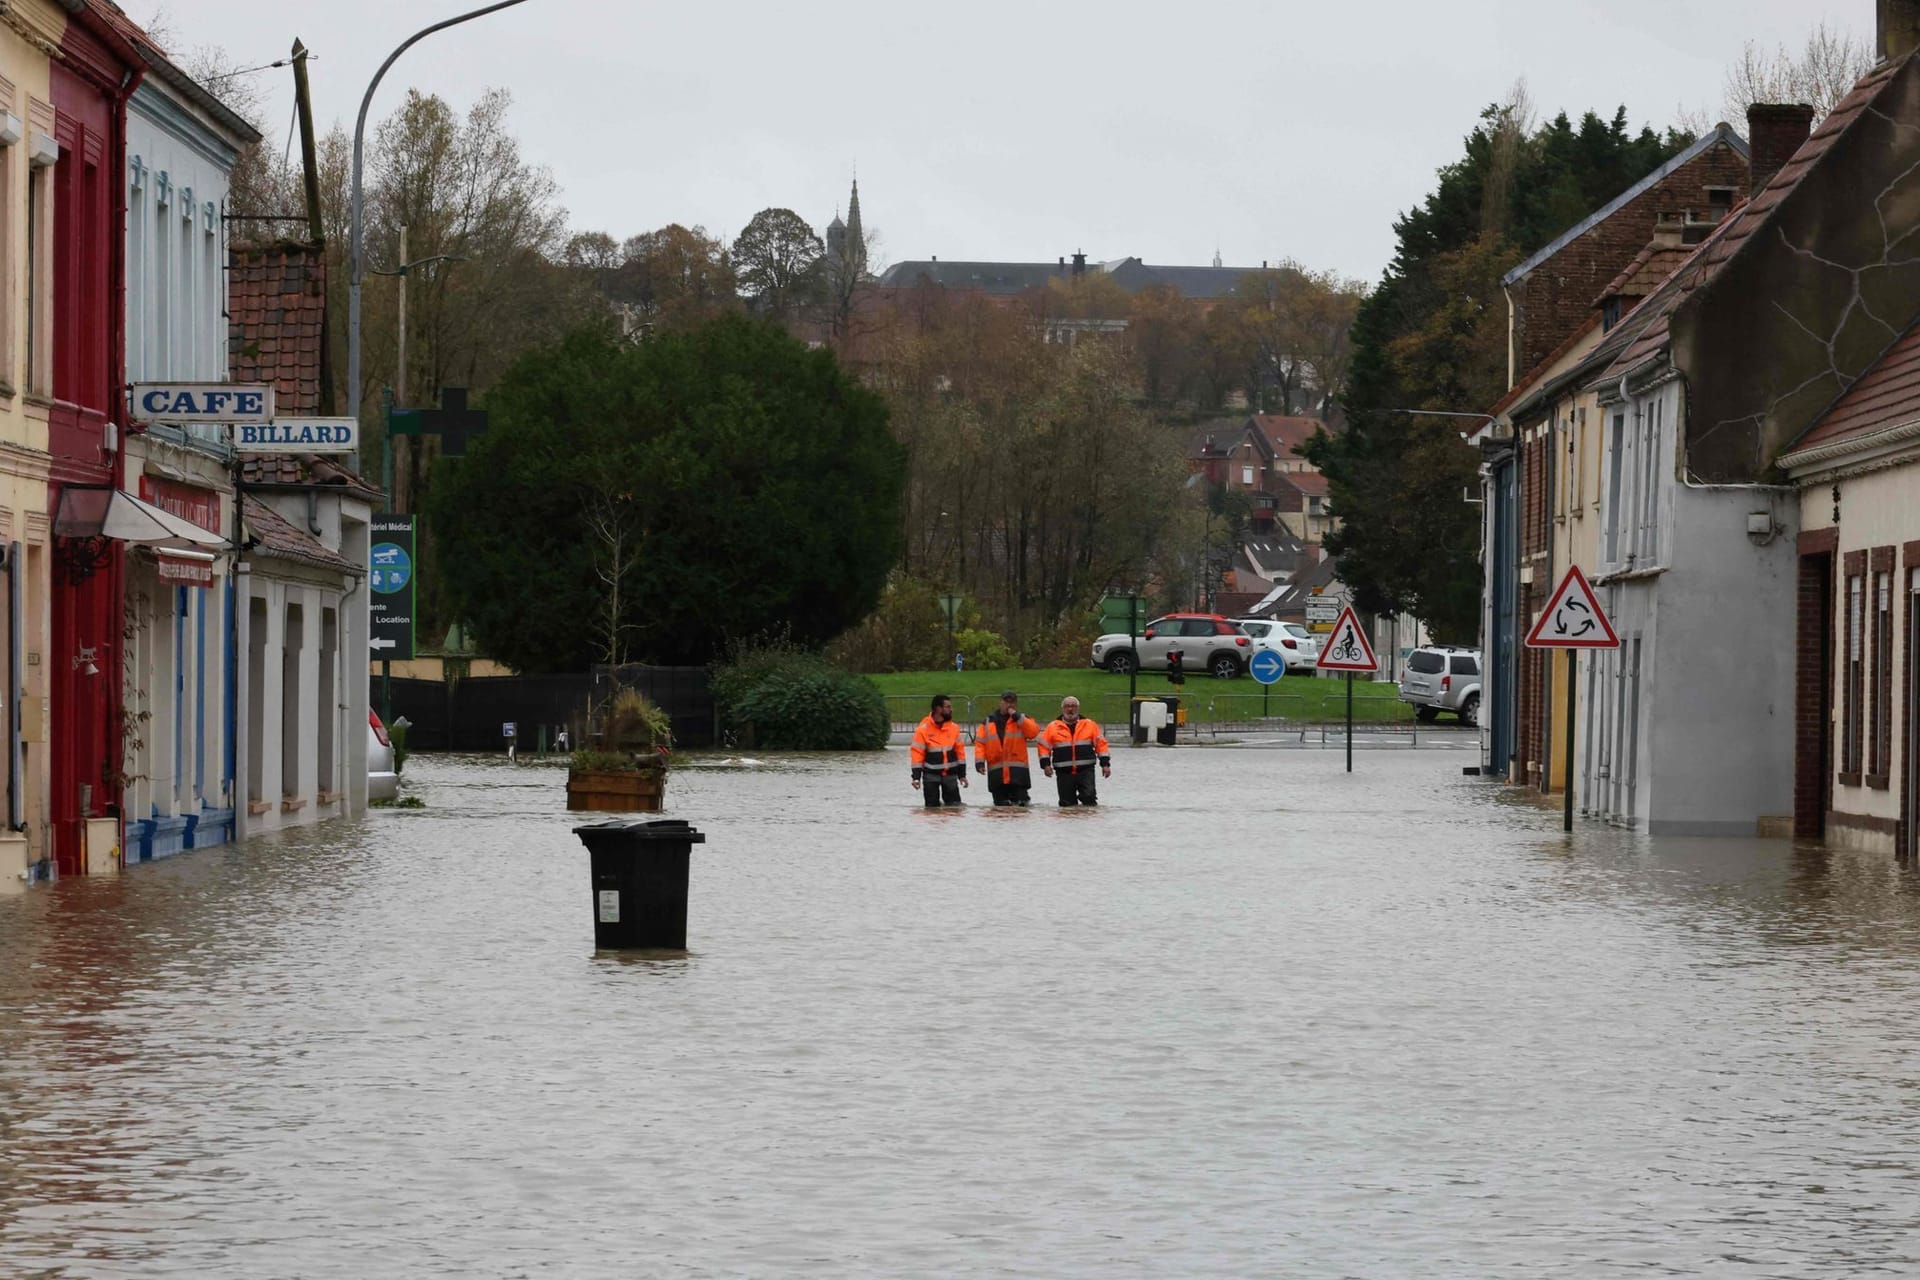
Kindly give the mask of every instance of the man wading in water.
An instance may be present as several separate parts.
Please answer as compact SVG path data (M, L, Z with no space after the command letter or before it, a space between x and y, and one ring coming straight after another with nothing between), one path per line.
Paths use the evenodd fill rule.
M1062 701L1061 717L1047 726L1040 739L1042 770L1057 781L1060 807L1093 806L1098 804L1094 771L1097 764L1103 777L1111 777L1109 745L1097 723L1081 717L1079 699L1069 696Z
M912 786L922 790L925 808L961 805L960 787L968 785L965 768L965 750L959 726L953 722L951 700L945 694L931 698L931 711L915 729L910 750Z
M1042 732L1035 720L1018 712L1018 694L1009 690L1001 695L999 709L980 725L975 735L975 768L986 777L996 807L1028 806L1030 796L1030 772L1028 762L1028 744Z

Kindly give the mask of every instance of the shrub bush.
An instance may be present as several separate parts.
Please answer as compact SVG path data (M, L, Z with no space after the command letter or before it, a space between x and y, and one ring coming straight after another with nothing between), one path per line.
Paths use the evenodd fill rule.
M833 641L827 654L836 665L848 670L874 672L934 669L951 665L952 653L946 647L947 634L944 613L937 594L929 584L898 572L890 580L875 612Z
M758 748L797 750L878 750L887 744L889 723L884 699L876 685L862 676L839 670L817 656L777 642L758 646L736 646L727 664L716 671L711 685L724 722L737 729L750 730L752 744Z
M964 656L966 670L994 670L1011 668L1016 665L1015 655L999 634L983 629L968 629L955 632L953 647Z

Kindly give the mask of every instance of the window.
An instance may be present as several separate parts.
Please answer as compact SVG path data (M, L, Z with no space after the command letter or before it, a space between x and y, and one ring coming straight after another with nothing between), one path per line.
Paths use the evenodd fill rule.
M1242 628L1251 638L1263 638L1267 636L1272 625L1264 622L1244 622L1240 624Z
M1189 637L1208 637L1225 632L1230 633L1233 629L1231 624L1217 623L1213 618L1197 617L1184 620L1182 634Z
M1584 457L1586 450L1586 412L1583 406L1574 412L1570 443L1571 463L1571 481L1569 495L1570 512L1576 519L1581 517L1585 502L1584 479Z
M1881 789L1888 788L1890 770L1893 666L1892 661L1892 547L1875 549L1873 557L1873 599L1870 731L1868 738L1868 785Z
M1658 563L1659 558L1658 540L1659 474L1657 463L1661 450L1664 398L1656 398L1647 407L1642 420L1641 456L1639 460L1638 525L1634 549L1636 564Z
M1307 502L1309 514L1316 515L1322 514L1323 510L1323 499L1318 496L1310 496Z
M1423 674L1436 674L1445 670L1446 660L1443 654L1430 650L1415 650L1408 658L1407 666L1409 670Z
M1623 472L1625 463L1623 452L1625 437L1625 413L1622 409L1614 414L1606 464L1608 493L1605 514L1607 525L1606 560L1611 564L1618 563L1620 558L1620 536L1624 513L1621 505Z
M47 326L49 319L47 288L48 247L51 239L47 222L49 167L35 164L28 170L26 223L27 251L25 278L25 359L24 374L27 392L44 395L47 387Z
M1844 653L1841 741L1841 781L1843 785L1858 786L1862 772L1865 622L1864 552L1848 553L1845 582Z
M1477 676L1479 672L1477 660L1469 655L1458 655L1451 658L1450 668L1451 674L1471 676Z
M1244 465L1241 470L1241 481L1243 486L1250 487L1255 483L1254 478L1254 467L1250 465Z

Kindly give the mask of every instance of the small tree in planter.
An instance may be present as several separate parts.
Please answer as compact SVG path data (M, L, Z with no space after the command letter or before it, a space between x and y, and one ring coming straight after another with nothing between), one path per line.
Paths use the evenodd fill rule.
M591 733L596 744L572 753L568 777L568 809L576 811L631 811L658 812L662 808L671 741L671 722L665 711L634 690L624 689L616 693L595 718Z

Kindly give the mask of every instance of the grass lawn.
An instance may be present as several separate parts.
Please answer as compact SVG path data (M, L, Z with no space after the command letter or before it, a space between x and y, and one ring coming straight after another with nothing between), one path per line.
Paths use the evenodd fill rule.
M928 700L938 692L954 697L956 718L977 723L996 708L999 692L1010 688L1020 693L1022 710L1043 723L1057 716L1059 700L1070 693L1081 700L1083 712L1106 726L1128 724L1128 677L1086 667L1065 669L893 673L869 676L888 698L891 719L911 724L926 714ZM1191 722L1241 722L1269 716L1299 722L1337 722L1345 720L1345 680L1291 673L1269 688L1263 703L1262 687L1250 675L1222 681L1203 675L1189 677L1181 690L1170 685L1162 672L1141 672L1136 681L1139 695L1180 695ZM1355 721L1411 721L1412 707L1398 701L1394 683L1356 680L1354 687Z

